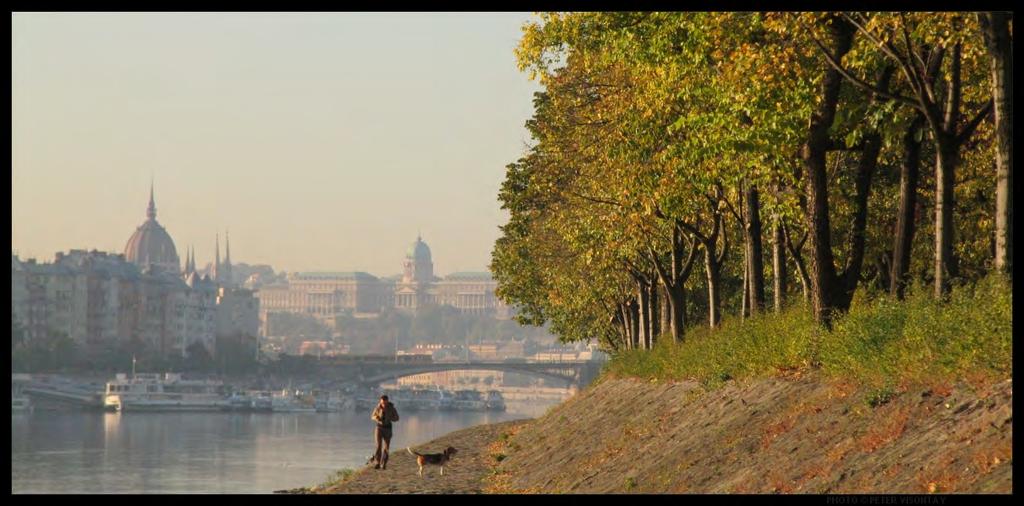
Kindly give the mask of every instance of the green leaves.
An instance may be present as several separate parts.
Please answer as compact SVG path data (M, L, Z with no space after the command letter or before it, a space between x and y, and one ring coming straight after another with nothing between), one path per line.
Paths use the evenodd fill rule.
M516 54L519 67L539 80L545 90L535 96L533 117L526 123L534 143L520 161L510 164L498 198L510 217L495 245L493 267L504 300L522 307L521 320L548 324L565 339L614 338L619 330L614 322L616 309L634 290L625 267L646 262L648 247L660 253L668 250L674 220L707 224L714 213L706 198L721 186L732 203L741 184L756 185L763 190L762 209L798 229L805 218L800 152L822 84L822 68L828 64L814 41L825 37L835 13L589 12L581 13L543 13L525 26ZM828 155L832 221L840 228L851 222L854 155L867 134L877 132L883 139L881 178L871 189L871 225L866 231L869 258L882 258L890 247L897 183L892 176L900 159L902 136L914 110L898 101L875 98L861 88L843 83L829 143L839 149ZM984 99L984 61L974 17L953 13L851 13L872 37L859 32L841 65L874 83L888 62L880 45L905 46L904 27L912 46L937 48L958 39L964 46L964 102ZM980 202L964 215L979 226L963 232L965 263L980 264L989 227ZM989 175L979 147L965 157L965 177L983 180ZM891 76L891 89L905 95L910 82L898 68ZM917 262L927 262L927 236L915 242ZM726 284L741 287L741 266L731 265ZM738 223L730 216L725 235L739 236ZM935 83L936 94L946 93L942 76ZM965 29L952 29L957 18ZM958 202L975 197L957 194ZM963 191L978 189L969 181ZM982 124L979 137L990 134Z

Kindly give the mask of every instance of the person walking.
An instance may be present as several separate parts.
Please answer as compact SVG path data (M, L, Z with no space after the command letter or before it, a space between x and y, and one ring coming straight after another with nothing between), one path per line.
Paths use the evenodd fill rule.
M376 448L373 459L374 464L374 469L386 469L387 462L390 443L392 436L392 423L399 421L399 415L396 408L388 399L388 395L382 395L378 404L371 415L371 419L376 422L376 427L374 433Z

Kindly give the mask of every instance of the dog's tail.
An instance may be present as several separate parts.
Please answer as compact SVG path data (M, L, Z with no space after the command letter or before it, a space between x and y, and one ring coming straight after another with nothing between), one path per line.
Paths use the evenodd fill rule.
M416 456L422 456L419 454L411 450L410 447L407 447L407 450L411 455Z

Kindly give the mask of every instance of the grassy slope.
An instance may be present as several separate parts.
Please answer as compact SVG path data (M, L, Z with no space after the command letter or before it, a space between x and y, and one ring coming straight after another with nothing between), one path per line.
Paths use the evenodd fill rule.
M599 383L540 418L497 440L490 449L495 461L489 492L578 492L830 493L1012 492L1012 360L1012 286L995 275L972 286L957 288L946 303L933 301L928 290L917 288L904 302L860 293L849 314L839 319L830 333L817 328L804 307L741 321L728 321L718 330L694 329L679 346L664 337L654 351L623 352L613 359Z
M927 289L912 290L906 301L900 302L883 295L869 297L860 292L849 313L838 320L831 332L816 328L806 307L793 307L780 315L768 314L741 321L733 319L714 332L704 328L691 330L679 346L664 337L652 352L638 350L621 353L608 365L608 376L674 380L693 379L710 386L732 378L764 377L781 372L807 368L814 364L829 377L848 380L878 389L881 395L909 382L966 380L971 381L1001 380L1012 376L1012 286L1005 279L993 275L974 286L956 288L947 303L935 302Z

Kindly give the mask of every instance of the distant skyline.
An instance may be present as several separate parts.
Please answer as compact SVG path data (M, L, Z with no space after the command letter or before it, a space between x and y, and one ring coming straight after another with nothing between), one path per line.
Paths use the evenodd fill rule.
M494 240L506 218L496 199L506 165L521 156L530 137L523 125L532 113L532 94L540 88L517 70L513 53L528 13L282 13L252 14L20 13L12 15L12 249L22 257L51 261L55 252L81 248L121 253L130 235L145 219L151 177L154 181L158 221L168 230L184 263L186 247L194 246L199 267L213 261L215 235L230 231L232 261L268 265L279 271L360 270L381 275L400 273L402 257L419 232L431 247L436 273L486 270Z

